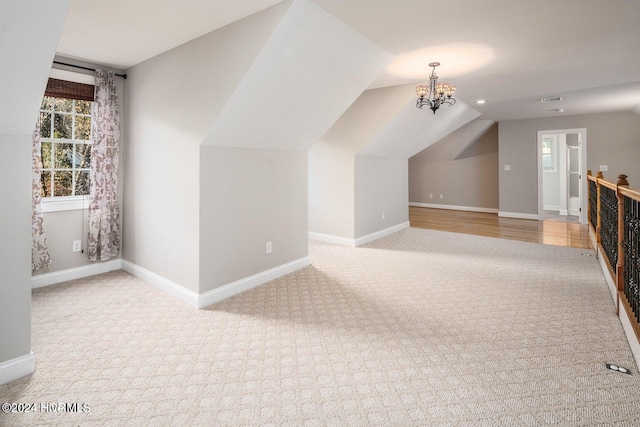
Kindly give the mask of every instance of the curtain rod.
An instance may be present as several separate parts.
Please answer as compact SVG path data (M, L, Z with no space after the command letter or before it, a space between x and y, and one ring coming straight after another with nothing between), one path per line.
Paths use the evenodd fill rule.
M96 72L96 69L67 63L57 61L53 61L54 64L57 64L75 68L87 70ZM127 78L127 74L117 74L117 73L114 75L121 77L125 79Z

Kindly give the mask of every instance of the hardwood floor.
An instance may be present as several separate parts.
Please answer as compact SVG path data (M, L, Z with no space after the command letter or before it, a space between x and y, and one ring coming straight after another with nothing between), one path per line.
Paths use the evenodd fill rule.
M505 218L501 218L494 214L414 207L409 207L409 217L411 227L424 228L445 231L479 235L493 237L577 248L591 248L587 224Z

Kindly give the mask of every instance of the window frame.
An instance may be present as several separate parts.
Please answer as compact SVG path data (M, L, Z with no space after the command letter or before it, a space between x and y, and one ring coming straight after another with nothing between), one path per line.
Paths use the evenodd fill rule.
M557 135L543 135L541 141L541 153L542 169L543 173L558 173L558 150L557 148L558 144ZM547 168L544 161L545 156L549 156L551 160L551 166ZM549 149L549 153L545 153L545 141L550 143Z
M89 194L85 195L68 196L46 197L42 196L41 208L43 212L52 212L88 209L89 205ZM49 78L61 80L65 80L80 83L95 85L95 76L87 74L52 68L49 75ZM75 142L74 140L58 139L55 142ZM41 142L53 141L53 138L41 138Z

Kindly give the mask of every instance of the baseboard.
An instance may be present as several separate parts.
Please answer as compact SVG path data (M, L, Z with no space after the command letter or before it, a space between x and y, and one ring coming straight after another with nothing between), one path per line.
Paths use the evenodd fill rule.
M544 205L543 208L543 210L557 211L561 211L561 207L558 205Z
M510 218L521 219L535 220L539 220L539 218L537 214L531 214L519 213L509 212L499 211L498 213L498 217Z
M181 300L193 308L198 308L198 294L187 289L163 277L144 268L125 260L122 260L122 270L123 270L159 289Z
M409 206L414 207L420 207L438 209L452 210L473 212L488 213L498 213L498 209L492 208L474 207L451 205L435 204L427 203L409 202Z
M306 267L310 265L310 258L307 256L248 277L222 286L207 292L198 296L197 303L197 308L203 308L263 284Z
M565 209L566 210L560 209L559 211L559 215L563 216L567 216L568 215L568 211Z
M355 239L355 247L359 246L387 236L389 235L410 227L410 223L408 221L370 234Z
M598 257L598 261L607 284L611 293L613 301L617 311L619 311L618 298L618 293L614 278L611 275L606 263L605 255L601 253Z
M309 239L337 245L347 246L354 247L355 245L355 240L343 237L325 234L313 232L308 232Z
M623 308L622 303L618 301L619 307L621 307L618 314L626 336L628 341L634 358L638 367L640 367L640 342L637 337L630 320L626 309Z
M31 281L31 285L32 289L43 287L68 281L82 278L121 269L121 259L116 259L103 262L98 262L84 266L63 270L55 272L32 276Z
M0 385L3 385L15 380L31 374L35 371L35 357L32 351L30 354L18 357L2 363L0 363Z

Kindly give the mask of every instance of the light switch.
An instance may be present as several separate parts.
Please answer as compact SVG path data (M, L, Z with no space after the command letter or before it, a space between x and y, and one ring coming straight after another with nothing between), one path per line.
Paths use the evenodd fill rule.
M505 171L509 171L511 170L511 166L509 165L504 165L504 169Z

